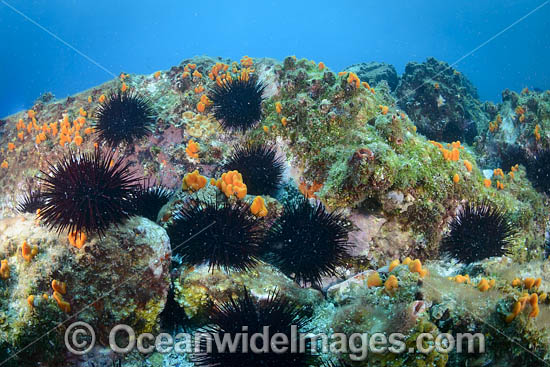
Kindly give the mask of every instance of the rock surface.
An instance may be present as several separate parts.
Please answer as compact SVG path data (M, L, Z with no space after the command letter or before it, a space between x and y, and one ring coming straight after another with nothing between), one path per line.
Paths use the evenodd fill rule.
M399 78L395 68L393 65L381 62L376 62L368 62L356 64L347 67L345 70L356 73L360 79L368 82L371 86L375 86L382 81L386 81L391 91L395 90L399 82Z
M485 114L482 103L478 99L477 91L471 82L462 74L444 62L439 61L434 58L428 58L424 63L411 62L407 64L395 93L398 99L398 103L415 122L419 132L423 134L430 139L448 142L459 140L464 142L472 143L478 132L478 126L486 125L488 118Z
M0 349L10 354L16 352L51 329L55 330L49 336L40 339L11 362L25 363L58 359L63 337L62 328L56 330L55 326L63 323L66 327L76 320L84 321L93 327L99 341L107 341L110 329L116 324L125 323L135 328L136 332L151 332L157 326L157 317L164 305L168 284L168 272L170 260L170 246L168 237L164 229L145 218L133 217L118 228L110 228L104 238L93 236L79 249L71 246L66 236L61 236L36 223L33 214L0 220L0 259L5 259L9 265L9 278L0 280ZM62 300L70 305L70 310L62 310L54 298L52 284L53 280L66 283L66 293L62 295ZM25 241L37 250L36 255L28 261L23 258L21 248Z

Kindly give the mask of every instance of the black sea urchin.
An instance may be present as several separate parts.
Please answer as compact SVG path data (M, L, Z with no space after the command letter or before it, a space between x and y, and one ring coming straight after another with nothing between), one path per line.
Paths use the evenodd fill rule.
M506 213L487 202L479 204L468 203L464 205L450 223L450 230L446 237L443 239L440 250L443 253L448 254L459 261L467 264L487 258L501 255L505 252L505 248L510 242L514 232Z
M232 299L228 302L215 306L210 316L210 326L201 331L211 334L212 338L237 340L235 352L231 353L227 350L222 350L213 342L212 352L207 353L207 342L203 337L200 342L201 353L196 353L192 358L196 366L244 367L248 366L277 367L289 366L294 367L305 367L315 364L317 358L312 355L309 346L311 342L307 342L305 350L291 351L291 345L299 345L296 333L307 331L302 329L311 321L310 311L302 306L297 305L275 292L270 293L266 300L254 301L245 288L245 294L236 300ZM260 353L251 349L252 340L246 350L243 350L243 341L236 338L239 333L243 334L243 327L247 327L248 336L264 333L264 327L269 327L265 341L261 338L256 339L254 346L259 350L266 348ZM278 353L269 342L275 334L285 335L287 351Z
M222 269L246 270L255 264L258 255L261 236L261 230L256 219L251 213L248 205L241 203L230 204L225 201L221 203L196 201L183 208L174 215L174 222L168 229L168 233L172 246L173 254L180 256L183 263L190 265L199 265L207 262L211 269Z
M150 100L134 92L120 92L110 94L99 106L94 116L93 126L100 140L113 147L124 141L129 144L149 134L152 130L156 119Z
M57 165L49 163L49 173L43 172L42 183L42 195L45 201L45 205L40 212L40 219L51 228L57 228L58 233L65 230L71 232L95 232L103 234L110 224L119 224L133 213L132 197L134 192L139 188L139 179L134 177L129 169L129 163L124 163L122 158L115 159L112 151L106 154L97 149L92 153L78 154L71 152L64 156Z
M528 160L526 164L526 171L527 177L532 184L537 190L550 194L550 151L543 151L538 153L533 157Z
M224 167L226 171L232 170L236 170L241 173L243 177L243 181L247 186L247 192L251 195L272 195L276 192L280 185L284 170L284 161L278 156L274 146L263 144L246 144L235 149L228 161Z
M163 310L160 314L159 317L162 329L168 331L173 332L177 331L179 327L186 329L189 325L189 320L185 312L183 307L176 301L174 289L173 284L169 290L167 296L166 302Z
M306 198L302 198L293 204L285 205L283 213L273 224L266 235L264 251L266 251L266 259L271 262L287 275L293 275L295 280L299 283L319 284L322 277L336 275L336 266L343 265L347 255L348 246L347 242L348 234L344 218L339 214L327 212L321 203L312 206Z
M328 360L330 361L324 361L321 365L321 367L349 367L349 365L341 360L334 361Z
M134 193L135 210L135 214L149 219L156 222L158 214L161 209L170 199L173 194L173 191L163 186L159 185L150 186L149 182L145 182L143 186Z
M262 113L261 106L263 99L263 94L266 87L265 84L259 81L257 76L252 75L247 78L242 78L234 79L230 82L226 81L220 85L216 85L208 96L212 103L214 115L220 122L225 129L245 131L254 126L261 118Z
M43 208L45 204L45 201L43 197L40 189L33 190L29 185L27 192L19 199L17 209L21 213L31 213L36 214L37 210Z

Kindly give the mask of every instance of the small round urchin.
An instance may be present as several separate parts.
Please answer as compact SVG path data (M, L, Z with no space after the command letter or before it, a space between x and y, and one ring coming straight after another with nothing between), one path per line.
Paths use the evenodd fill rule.
M58 233L66 230L70 233L85 231L89 233L95 232L103 234L110 224L119 224L133 213L132 195L139 187L139 179L134 177L129 169L129 163L125 163L121 157L115 160L113 151L104 154L98 148L92 153L77 154L69 151L56 165L49 163L49 173L43 172L44 177L39 178L42 182L42 195L45 201L45 206L41 209L39 217L49 228L57 228Z
M247 192L251 195L273 195L280 186L284 170L284 161L278 156L274 146L265 144L247 144L236 148L227 162L224 167L225 171L236 170L241 173L243 177L243 181L247 186Z
M257 220L250 212L250 207L243 203L213 202L193 201L176 213L172 224L167 230L171 241L173 254L178 255L183 263L196 266L205 263L209 264L210 269L220 269L228 270L232 269L240 271L247 270L256 263L261 239L261 229Z
M36 214L37 210L43 208L45 204L45 201L40 189L33 190L33 189L29 187L26 193L20 198L18 202L17 209L20 213L31 213Z
M256 339L255 347L261 350L263 349L262 353L254 352L249 347L244 351L242 342L237 344L235 352L227 350L221 350L213 343L212 352L207 352L207 342L203 337L199 342L201 353L194 354L192 358L195 366L243 367L248 366L277 367L287 366L298 367L316 365L317 358L311 354L310 341L306 345L305 350L299 350L292 352L290 346L299 343L297 333L308 331L303 329L311 320L310 312L304 307L296 304L276 292L271 292L265 299L257 301L252 298L245 288L244 295L221 304L215 305L209 317L209 326L202 331L223 339L230 335L231 340L236 340L237 334L243 334L243 327L248 327L248 335L262 334L267 326L267 345L263 345L264 339ZM269 344L276 334L287 337L287 350L280 353ZM295 327L295 333L291 332Z
M149 219L152 221L156 221L159 212L164 205L167 204L173 194L173 191L161 185L157 185L149 186L149 182L145 182L134 194L135 210L135 214Z
M267 260L279 268L282 272L293 277L299 283L319 284L323 276L331 276L336 275L336 268L344 264L348 253L348 231L343 217L339 214L327 212L322 204L311 205L307 199L302 197L298 201L285 205L282 215L273 223L266 236L263 249Z
M156 117L153 109L150 100L134 92L123 92L119 91L109 95L99 106L94 116L93 127L100 140L106 142L109 146L114 147L123 142L130 144L142 138L152 132Z
M508 215L503 211L487 202L483 202L479 204L468 203L461 207L456 215L449 224L450 231L443 239L440 250L442 253L447 254L463 263L469 264L473 262L482 260L487 258L504 254L506 247L510 242L514 234L513 229L509 221Z
M228 130L236 130L245 131L252 127L261 119L262 113L261 107L263 99L263 94L266 87L265 84L259 81L257 76L252 75L247 78L239 78L216 85L208 96L212 103L214 115L224 128Z

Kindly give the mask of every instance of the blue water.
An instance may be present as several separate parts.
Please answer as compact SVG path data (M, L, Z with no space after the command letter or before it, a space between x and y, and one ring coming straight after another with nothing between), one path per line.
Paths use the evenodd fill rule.
M94 1L56 0L44 1L6 0L13 6L112 72L149 73L178 64L183 59L197 55L222 56L238 60L242 56L284 58L287 54L323 62L336 72L351 64L369 61L383 61L394 65L401 74L408 61L424 61L428 55L453 63L546 1L541 0L411 1L243 1L162 1L98 0ZM110 74L90 62L6 6L4 0L0 0L0 116L5 116L32 105L33 101L44 92L50 91L60 98L94 86L112 78ZM506 88L519 90L526 86L550 90L550 3L502 34L457 64L456 68L468 76L479 90L481 99L499 101L501 91Z

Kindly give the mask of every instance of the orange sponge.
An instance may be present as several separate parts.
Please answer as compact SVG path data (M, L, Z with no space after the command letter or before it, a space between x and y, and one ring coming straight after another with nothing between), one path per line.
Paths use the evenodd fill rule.
M382 285L382 282L378 272L372 272L367 279L367 287L369 288L374 287L378 287Z
M253 215L260 217L265 217L268 213L267 208L266 208L264 199L260 196L256 196L250 208L251 211Z

